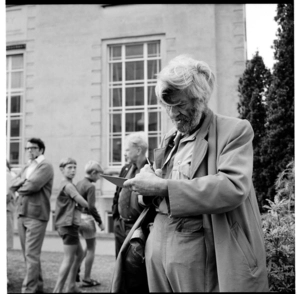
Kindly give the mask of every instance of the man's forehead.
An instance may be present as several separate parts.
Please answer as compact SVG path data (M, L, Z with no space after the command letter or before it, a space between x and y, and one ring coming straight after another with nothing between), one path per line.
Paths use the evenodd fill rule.
M39 147L38 144L29 142L28 141L26 145L29 146L35 147L33 146Z
M168 105L170 106L174 106L179 104L183 101L189 100L185 93L180 90L177 90L167 89L162 96L162 100Z

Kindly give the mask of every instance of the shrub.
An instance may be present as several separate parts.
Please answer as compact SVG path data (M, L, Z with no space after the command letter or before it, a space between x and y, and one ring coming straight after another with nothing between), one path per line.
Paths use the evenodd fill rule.
M270 291L283 292L290 292L295 291L295 214L293 210L294 204L294 193L295 189L294 170L294 164L292 161L287 167L287 169L280 173L275 184L276 190L276 196L274 197L274 201L268 200L269 205L263 206L268 209L268 212L262 216L262 224L265 237L265 242L267 258L267 266Z

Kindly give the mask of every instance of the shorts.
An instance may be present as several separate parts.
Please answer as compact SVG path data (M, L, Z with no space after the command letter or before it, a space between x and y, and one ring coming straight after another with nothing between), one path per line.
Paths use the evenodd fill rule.
M79 229L79 233L81 234L84 239L92 239L96 238L96 227L94 219L91 215L82 213L81 216L81 221Z
M72 226L67 226L59 227L57 230L59 234L63 241L63 244L66 245L75 245L79 244L80 240L79 239L79 226L75 225L70 225Z

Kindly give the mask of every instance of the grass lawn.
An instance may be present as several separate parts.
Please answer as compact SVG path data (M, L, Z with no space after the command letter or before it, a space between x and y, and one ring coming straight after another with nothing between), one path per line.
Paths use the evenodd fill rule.
M88 293L109 292L111 283L115 260L115 256L97 255L96 254L93 266L91 277L100 281L101 285L100 286L84 288L80 287L81 291ZM25 263L21 250L11 250L7 252L7 267L8 277L10 284L7 289L7 293L21 293L21 287L25 271ZM41 259L44 282L44 292L52 293L57 279L57 275L63 258L63 253L59 252L42 252ZM81 276L84 271L84 262L81 268Z

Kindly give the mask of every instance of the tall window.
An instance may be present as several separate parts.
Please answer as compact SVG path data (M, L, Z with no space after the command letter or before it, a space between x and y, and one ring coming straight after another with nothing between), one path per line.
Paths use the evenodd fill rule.
M150 159L153 159L153 149L158 147L161 137L161 108L158 102L155 93L156 75L160 70L161 66L160 41L152 41L144 43L118 44L109 47L109 151L109 166L116 166L124 164L124 143L125 136L133 132L141 131L145 131L148 137L149 150L148 155Z
M23 54L18 54L14 55L8 55L6 58L6 142L7 158L12 165L19 165L20 163L21 148L22 134L23 112L24 79L24 65Z

